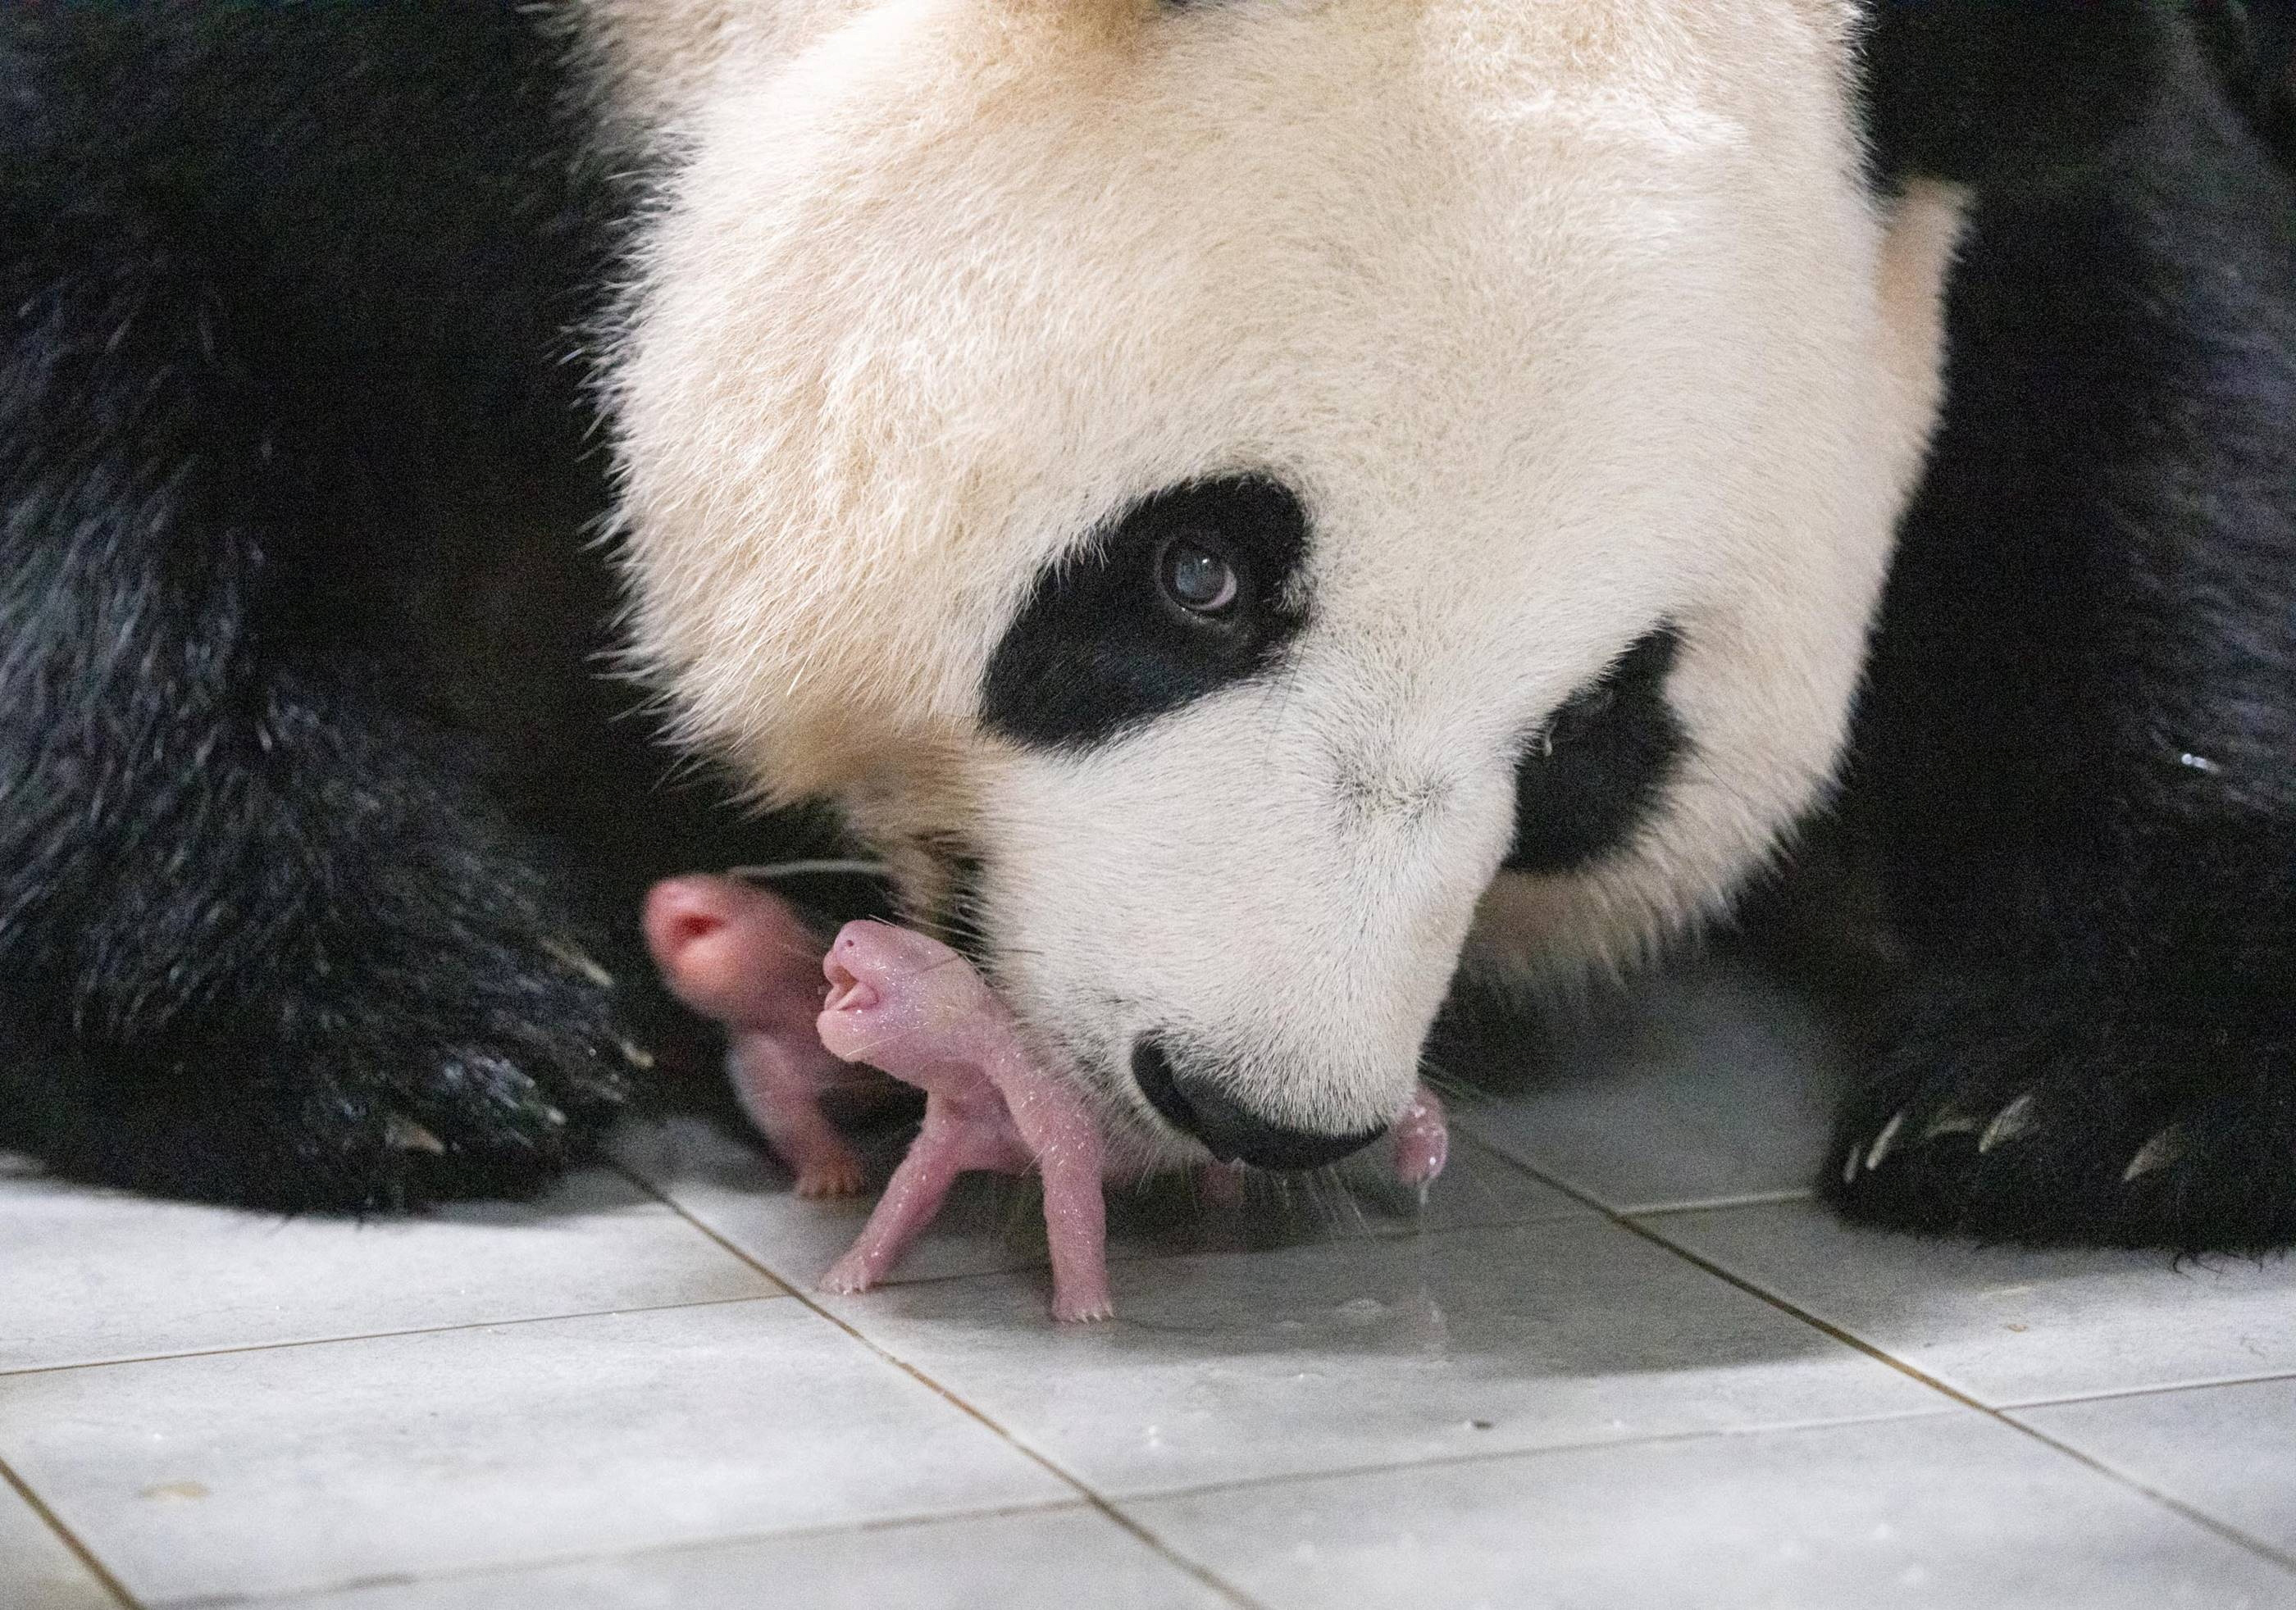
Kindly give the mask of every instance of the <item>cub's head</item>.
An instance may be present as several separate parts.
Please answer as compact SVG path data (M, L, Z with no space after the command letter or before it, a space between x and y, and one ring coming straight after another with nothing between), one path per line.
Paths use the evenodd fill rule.
M697 741L734 759L768 796L832 796L893 861L917 918L959 920L1030 1033L1152 1148L1292 1166L1331 1159L1386 1125L1413 1089L1423 1040L1464 950L1515 970L1620 958L1719 897L1824 789L1835 761L1890 536L1935 405L1937 298L1952 209L1916 190L1877 198L1861 160L1848 6L1813 0L821 0L816 9L599 4L620 38L623 93L657 126L665 175L630 308L615 393L636 640Z

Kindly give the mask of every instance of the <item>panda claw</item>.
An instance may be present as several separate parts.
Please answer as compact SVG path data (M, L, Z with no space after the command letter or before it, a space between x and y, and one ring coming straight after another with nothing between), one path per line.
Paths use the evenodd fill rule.
M448 1148L437 1134L422 1124L400 1114L393 1113L387 1117L385 1127L385 1140L392 1148L403 1152L436 1156L444 1156Z
M598 961L578 945L562 940L548 939L540 942L539 949L570 972L602 989L614 987L616 982L612 975Z
M1849 1148L1841 1170L1841 1179L1844 1185L1850 1185L1856 1182L1866 1148L1862 1143L1853 1142Z
M1979 1140L1978 1149L1980 1155L1989 1153L2003 1144L2022 1138L2037 1127L2033 1114L2035 1093L2029 1091L2002 1107L1984 1130Z
M1980 1117L1949 1107L1940 1113L1923 1131L1921 1139L1925 1142L1959 1134L1976 1133L1982 1126Z
M2172 1165L2182 1159L2190 1148L2190 1139L2172 1124L2155 1134L2134 1155L2120 1177L2123 1184L2132 1183L2144 1176Z
M1888 1157L1906 1121L1906 1115L1904 1109L1899 1109L1885 1123L1864 1156L1864 1168L1869 1172L1877 1170Z

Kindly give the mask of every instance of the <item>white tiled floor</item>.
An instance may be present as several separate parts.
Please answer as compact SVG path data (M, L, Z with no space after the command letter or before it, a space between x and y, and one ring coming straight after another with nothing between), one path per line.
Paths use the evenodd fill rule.
M1062 1331L1046 1319L1041 1232L1025 1194L971 1185L890 1289L829 1303L808 1289L865 1208L797 1201L780 1171L693 1121L628 1133L617 1159L536 1207L463 1209L409 1225L289 1222L70 1190L0 1167L0 1610L259 1605L280 1610L725 1610L738 1606L2296 1606L2296 1263L2172 1266L2152 1256L1993 1252L1846 1230L1801 1197L1833 1077L1824 1038L1791 1001L1724 970L1677 977L1529 1050L1551 1068L1540 1091L1465 1111L1454 1164L1423 1212L1365 1170L1221 1208L1171 1181L1113 1202L1116 1323Z

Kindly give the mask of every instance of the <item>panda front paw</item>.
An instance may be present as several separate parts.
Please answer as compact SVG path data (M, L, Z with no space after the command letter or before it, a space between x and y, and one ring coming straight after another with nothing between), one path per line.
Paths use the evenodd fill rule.
M571 939L547 939L525 954L496 956L492 985L462 1000L431 988L417 1001L370 1000L374 1031L316 1051L317 1065L340 1070L331 1083L362 1098L340 1106L341 1126L322 1125L306 1138L330 1165L301 1189L307 1199L297 1205L396 1209L446 1199L530 1196L553 1183L622 1108L636 1075L652 1062L622 1025L619 980Z
M1874 1049L1874 1075L1843 1107L1820 1187L1849 1219L1880 1225L2035 1244L2074 1243L2249 1253L2296 1242L2296 1045L2266 1019L2194 1030L2186 1009L2138 1001L2037 1014L2025 1001L2007 1002L2005 986L1940 985L1922 993L1909 1015Z
M283 966L250 945L237 949L241 975L263 974L264 990L201 1009L187 1001L128 1038L67 1034L45 1040L31 1061L45 1072L0 1118L0 1142L24 1147L64 1176L181 1197L285 1211L397 1212L446 1199L529 1196L551 1185L623 1106L636 1074L651 1062L622 1026L624 990L563 924L513 931L463 920L394 929L386 946L333 967Z

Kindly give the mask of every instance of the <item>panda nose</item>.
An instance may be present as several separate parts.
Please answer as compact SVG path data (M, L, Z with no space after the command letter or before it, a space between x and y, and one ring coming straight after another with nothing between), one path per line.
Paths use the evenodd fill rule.
M1292 1127L1273 1122L1235 1099L1211 1079L1177 1068L1167 1049L1154 1039L1137 1042L1131 1058L1135 1081L1160 1116L1174 1127L1199 1140L1218 1160L1276 1170L1306 1170L1332 1163L1363 1148L1385 1132L1383 1125L1357 1132L1335 1134Z

